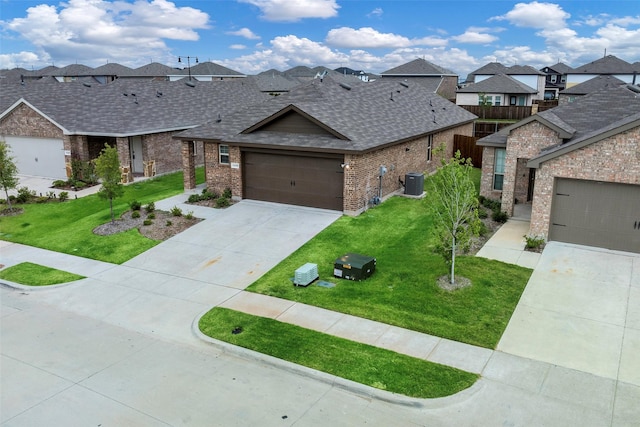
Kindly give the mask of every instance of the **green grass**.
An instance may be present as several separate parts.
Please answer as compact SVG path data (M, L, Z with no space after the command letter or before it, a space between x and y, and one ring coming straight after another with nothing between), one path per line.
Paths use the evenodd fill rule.
M92 229L110 220L109 202L91 194L80 199L57 203L18 205L25 210L21 215L0 217L0 239L79 256L118 264L122 263L160 243L144 237L136 229L108 236L100 236L93 234ZM117 218L129 208L128 203L135 199L143 204L163 199L183 192L183 174L179 172L125 186L124 196L114 200L114 212ZM203 168L198 168L197 174L198 183L203 181Z
M459 256L456 260L456 274L471 279L473 286L452 292L442 290L437 284L437 279L448 273L449 268L442 257L434 252L433 221L427 209L428 197L422 200L394 197L356 217L342 217L250 286L247 290L296 301L454 340L488 348L495 348L514 310L531 273L530 269L472 256ZM377 268L375 274L364 282L354 282L333 277L333 266L335 259L349 252L377 257ZM333 289L312 285L306 288L293 286L291 280L296 269L308 262L318 264L320 279L338 284ZM479 173L475 177L479 182Z
M200 330L210 337L253 350L357 382L396 393L419 398L433 398L451 395L469 387L478 379L477 375L379 348L355 342L266 318L254 316L222 308L214 308L202 317L199 324ZM244 330L237 335L230 332L239 326Z
M86 277L79 275L28 262L24 262L0 271L0 279L4 279L13 282L31 286L45 286L76 281Z

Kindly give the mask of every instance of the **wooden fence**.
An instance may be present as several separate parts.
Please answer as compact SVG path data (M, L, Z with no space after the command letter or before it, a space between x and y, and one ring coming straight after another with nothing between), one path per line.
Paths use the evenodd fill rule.
M453 149L454 153L459 150L461 153L462 158L471 158L473 166L480 168L482 167L482 157L483 147L476 145L477 137L472 137L463 135L455 134L454 139Z
M509 126L514 123L506 122L485 122L477 121L474 126L475 130L474 131L474 136L478 138L482 138L495 133L505 127Z
M459 105L463 108L479 117L481 119L486 119L497 120L501 119L508 120L520 120L530 116L532 113L532 106L489 106L467 105Z

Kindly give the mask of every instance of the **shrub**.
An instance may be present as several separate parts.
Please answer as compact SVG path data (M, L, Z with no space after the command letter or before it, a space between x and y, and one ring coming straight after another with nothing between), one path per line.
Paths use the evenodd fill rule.
M46 203L49 199L48 197L44 196L40 196L35 199L35 202L39 204Z
M67 200L69 196L69 193L66 191L62 191L58 196L60 202L63 202Z
M191 194L188 198L187 202L190 203L195 203L200 201L200 195L196 194Z
M481 208L479 209L478 210L478 216L480 219L484 219L488 217L488 214L486 210Z
M219 197L216 201L216 207L218 208L222 208L230 206L230 202L229 198L222 196L223 197Z
M222 196L222 197L227 199L231 199L232 195L232 192L230 188L228 187L223 191Z
M135 210L131 212L131 218L140 218L141 215L139 211Z
M219 196L218 194L205 189L201 197L201 199L208 200L213 200L218 198Z
M479 204L484 206L484 202L486 198L484 196L480 195L479 194L478 199Z
M508 214L506 212L498 210L494 210L492 214L492 219L497 222L502 223L503 223L507 222L508 218Z
M53 181L52 185L54 188L63 187L67 186L67 181L61 180L57 180Z
M182 211L179 207L175 206L172 209L171 207L171 211L170 211L173 216L178 217L182 216L183 212Z
M154 212L156 208L155 209L155 204L154 202L150 202L146 207L146 212L149 213Z
M489 230L485 223L481 222L479 228L478 232L479 236L485 236L489 231Z
M154 213L150 213L147 215L147 219L155 219L156 217Z
M134 200L130 202L129 205L131 209L131 210L135 211L139 211L141 208L141 203L135 200Z
M73 187L74 187L78 190L85 188L87 185L85 182L81 181L74 181L73 183Z
M29 188L25 186L23 187L18 188L16 198L15 197L16 202L21 203L27 203L33 197L35 197L35 191L32 191L28 189Z
M168 228L170 226L172 225L172 221L168 220L167 220L165 224Z
M185 214L185 218L189 220L195 219L194 218L194 216L193 211L189 211Z
M538 236L531 236L525 235L524 237L526 241L526 248L531 249L537 249L541 247L545 242L545 241L544 237Z
M148 226L152 224L153 223L152 220L148 219L146 219L143 221L143 225L146 226Z

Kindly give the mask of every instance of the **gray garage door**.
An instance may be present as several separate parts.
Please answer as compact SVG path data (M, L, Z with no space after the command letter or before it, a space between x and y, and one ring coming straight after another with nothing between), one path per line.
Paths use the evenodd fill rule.
M567 179L556 179L551 211L551 223L549 233L549 240L561 241L565 242L640 253L640 185L634 185L592 181Z
M20 174L58 179L66 179L65 158L64 153L63 142L61 139L39 138L7 136L4 138L12 150L12 155L16 160L17 167Z
M286 154L248 151L243 153L244 165L243 170L244 198L343 211L343 183L344 175L341 166L341 157L330 158L326 157L317 157L295 154Z

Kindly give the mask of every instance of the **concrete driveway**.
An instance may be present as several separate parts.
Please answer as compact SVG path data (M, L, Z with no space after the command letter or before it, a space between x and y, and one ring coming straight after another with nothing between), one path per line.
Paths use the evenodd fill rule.
M497 349L504 352L578 370L602 377L640 386L640 255L554 242L549 242L532 275Z

